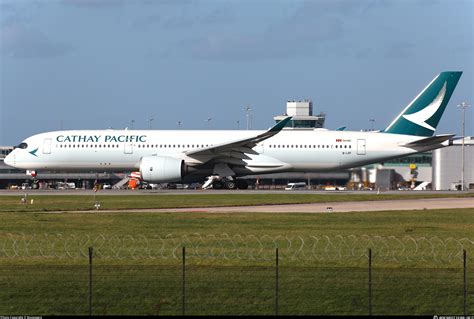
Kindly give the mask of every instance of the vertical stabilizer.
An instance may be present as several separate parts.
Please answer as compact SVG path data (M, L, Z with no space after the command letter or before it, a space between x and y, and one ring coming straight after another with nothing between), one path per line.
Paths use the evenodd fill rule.
M388 133L409 135L422 136L428 137L433 135L444 111L455 88L462 73L459 71L450 71L441 73L429 83L427 87L420 93L415 98L395 119L383 132Z

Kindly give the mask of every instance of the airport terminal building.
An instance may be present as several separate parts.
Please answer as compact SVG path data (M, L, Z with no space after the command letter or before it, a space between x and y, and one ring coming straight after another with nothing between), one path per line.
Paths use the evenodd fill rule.
M453 146L446 148L438 149L433 151L432 176L433 176L432 183L434 190L457 190L461 188L461 182L464 178L464 189L474 189L474 137L466 137L464 140L464 173L462 168L463 162L462 139L454 141Z

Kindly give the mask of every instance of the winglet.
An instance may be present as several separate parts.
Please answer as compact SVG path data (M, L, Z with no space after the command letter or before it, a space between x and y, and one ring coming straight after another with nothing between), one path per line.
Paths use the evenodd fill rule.
M279 122L274 126L270 129L269 128L268 132L277 132L283 129L292 118L290 115Z

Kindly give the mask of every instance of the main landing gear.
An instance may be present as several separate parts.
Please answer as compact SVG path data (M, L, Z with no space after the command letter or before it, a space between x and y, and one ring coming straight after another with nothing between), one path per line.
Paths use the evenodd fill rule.
M216 189L248 189L248 184L246 180L240 179L235 179L231 177L221 177L217 175L211 175L213 176L209 176L205 183L203 184L202 188L205 189L211 189L209 188Z

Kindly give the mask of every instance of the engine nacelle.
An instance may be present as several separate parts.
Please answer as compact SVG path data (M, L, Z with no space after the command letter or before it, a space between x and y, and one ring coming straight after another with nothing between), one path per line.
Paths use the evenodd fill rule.
M186 173L186 166L183 160L170 157L160 156L146 156L141 158L140 165L140 171L143 181L162 183L160 182L176 182L181 181Z

